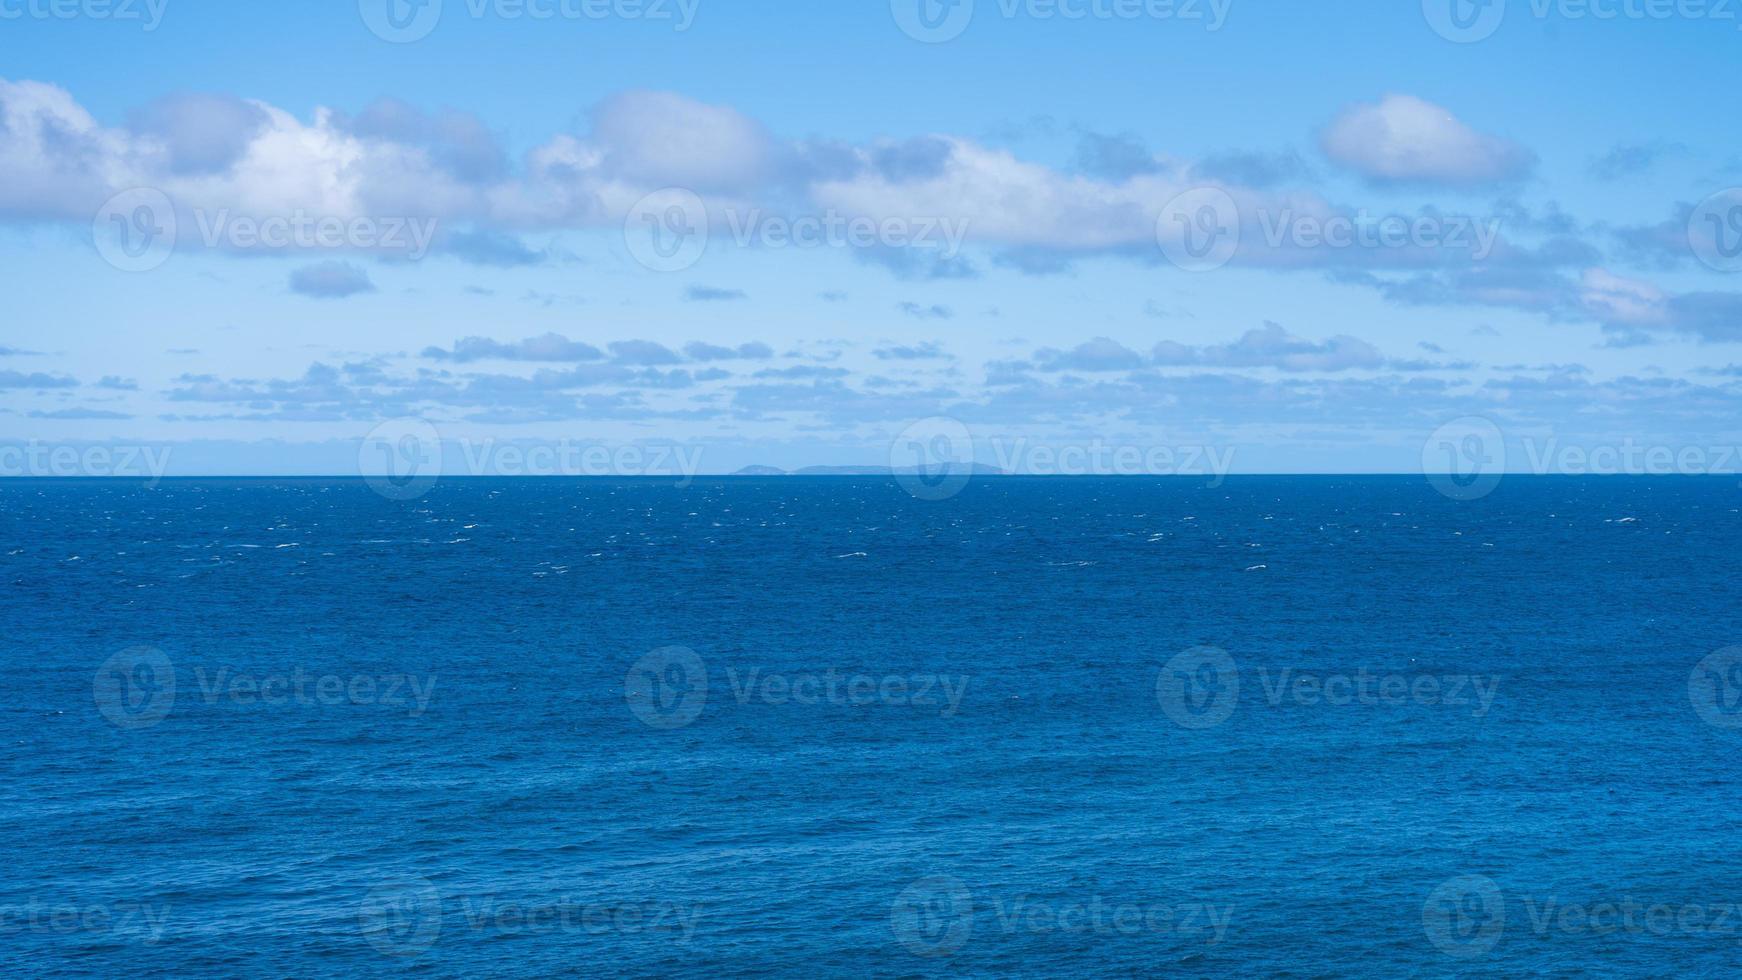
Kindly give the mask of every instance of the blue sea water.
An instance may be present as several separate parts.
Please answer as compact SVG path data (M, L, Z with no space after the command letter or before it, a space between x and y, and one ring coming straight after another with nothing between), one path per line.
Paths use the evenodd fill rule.
M413 976L1139 976L1734 975L1742 961L1742 793L1736 786L1742 698L1742 492L1734 479L1509 478L1488 498L1455 502L1416 478L1235 478L1230 480L977 478L951 500L917 501L888 479L446 480L415 501L387 501L356 480L0 482L0 626L7 640L0 717L0 968L10 975Z

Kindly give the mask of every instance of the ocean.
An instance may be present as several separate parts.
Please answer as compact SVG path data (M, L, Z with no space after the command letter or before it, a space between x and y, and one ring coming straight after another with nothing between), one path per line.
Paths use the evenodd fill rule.
M1451 500L1419 477L1069 478L977 478L948 500L915 499L893 478L702 478L698 480L444 480L415 500L387 500L360 480L0 481L0 624L8 641L0 715L0 968L15 976L983 976L1734 975L1742 961L1742 792L1733 776L1742 740L1742 491L1734 478L1507 478L1486 498Z

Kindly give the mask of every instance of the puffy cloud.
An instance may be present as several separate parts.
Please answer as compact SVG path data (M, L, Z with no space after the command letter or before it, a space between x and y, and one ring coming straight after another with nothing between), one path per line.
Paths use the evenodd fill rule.
M864 247L855 247L852 252L856 260L885 268L897 278L908 281L962 280L978 279L980 274L971 261L964 256L933 247L899 247L879 245Z
M30 411L27 417L50 420L124 420L134 418L129 414L115 411L84 408L69 408L44 411Z
M335 260L302 267L293 271L290 277L290 287L293 292L318 299L337 299L375 291L375 287L366 271L351 263Z
M1622 277L1600 268L1585 270L1580 281L1579 301L1601 322L1621 327L1644 328L1665 326L1667 316L1667 296L1661 289L1647 282Z
M948 319L953 318L954 314L950 308L937 304L926 306L910 301L899 303L897 308L906 315L918 319Z
M442 251L474 265L504 268L523 267L541 264L549 259L549 252L530 249L516 236L487 230L476 230L448 235L443 243Z
M966 140L951 139L952 154L937 174L922 179L894 180L881 173L868 173L849 180L824 180L811 185L812 200L848 214L898 218L917 223L946 217L965 225L973 240L1012 246L1034 246L1088 250L1137 246L1154 250L1156 217L1166 203L1187 187L1180 175L1146 174L1118 184L1064 174L1039 164L1021 161L1008 151L986 148Z
M741 191L753 188L769 177L776 154L776 144L760 124L732 108L706 104L674 93L632 90L606 99L593 112L593 134L603 166L616 175L629 176L651 186L679 186L698 191Z
M1685 205L1673 219L1649 228L1585 229L1551 205L1542 215L1505 201L1494 215L1510 235L1548 236L1531 245L1481 238L1484 222L1473 223L1477 247L1335 248L1269 243L1269 225L1284 219L1320 223L1357 214L1308 189L1270 190L1306 174L1295 154L1223 154L1192 163L1153 153L1129 137L1086 135L1073 173L958 137L935 135L852 144L836 141L780 142L743 113L669 93L636 91L606 99L593 112L590 132L553 136L511 164L490 128L474 117L383 100L354 115L320 107L302 118L264 103L213 95L177 96L146 105L122 127L103 127L65 90L41 83L0 81L0 219L68 219L87 226L100 203L120 189L156 186L189 215L355 217L440 219L439 249L465 261L499 267L527 266L551 258L520 240L537 229L619 227L633 204L659 185L684 183L705 194L709 210L750 207L910 221L915 232L945 220L998 266L1033 275L1063 273L1084 257L1108 253L1160 264L1156 219L1180 193L1207 183L1232 195L1246 229L1234 266L1324 270L1398 303L1495 306L1637 330L1725 337L1732 297L1721 292L1652 297L1583 280L1583 273L1608 261L1582 234L1605 229L1631 253L1665 265L1689 265ZM1396 94L1343 112L1321 135L1327 155L1375 180L1467 186L1523 175L1533 158L1511 142L1477 132L1441 107ZM914 281L979 277L974 261L953 250L880 246L853 250L853 257ZM295 288L307 295L337 296L372 287L362 269L329 263L296 273ZM949 307L906 302L900 312L921 319L949 319ZM1666 147L1621 147L1612 155L1623 168ZM692 299L728 299L735 291L699 287ZM185 220L181 247L195 247L195 221ZM1403 218L1437 218L1426 208Z
M935 135L898 141L888 141L874 145L868 152L870 165L883 177L892 181L925 180L941 175L955 149L949 141Z
M742 300L747 298L747 294L742 290L693 285L685 291L685 299L690 302L717 302Z
M606 99L594 113L591 133L558 135L529 150L521 167L509 167L495 138L480 120L453 112L428 114L397 101L381 100L354 117L322 107L306 121L262 103L212 98L211 126L228 134L223 141L190 127L196 105L184 99L141 113L158 130L180 134L173 141L145 130L104 130L64 90L35 83L0 83L0 216L52 214L87 221L108 194L136 186L158 187L175 203L190 227L218 216L409 219L444 229L437 247L468 262L503 267L531 265L549 258L515 237L533 229L617 226L646 194L669 183L700 190L712 216L748 208L904 223L909 243L853 248L853 256L909 280L964 280L981 274L960 248L966 243L995 250L997 264L1029 274L1059 274L1077 257L1110 252L1157 263L1157 218L1179 194L1207 183L1226 185L1250 230L1235 262L1288 267L1469 261L1455 250L1265 248L1262 216L1321 220L1345 214L1311 193L1269 194L1256 188L1285 180L1299 169L1298 156L1229 155L1193 166L1152 156L1125 137L1085 137L1086 172L1068 173L960 138L936 135L861 144L779 143L743 114L669 93L637 91Z
M226 95L190 93L160 99L129 113L129 129L144 141L161 144L170 173L194 175L220 172L228 169L240 159L254 140L270 123L270 115L258 104Z
M873 354L878 360L894 360L903 361L941 359L949 359L948 355L937 342L925 342L920 344L906 345L895 345L874 349Z
M683 359L677 353L658 343L644 340L615 341L608 345L613 359L616 363L649 366L681 363Z
M355 117L333 116L334 126L366 141L420 148L442 169L466 183L484 184L501 179L508 170L508 157L496 137L479 117L447 109L431 116L397 99L380 99Z
M1167 341L1158 344L1154 352L1155 362L1162 365L1207 365L1225 367L1270 367L1289 372L1336 372L1354 369L1376 369L1399 366L1384 357L1372 344L1343 334L1318 342L1293 336L1277 323L1267 322L1262 328L1251 330L1231 344L1193 347Z
M1116 181L1124 181L1136 176L1161 172L1163 167L1156 157L1134 137L1123 135L1108 135L1090 132L1084 134L1079 142L1076 164L1080 171L1093 176Z
M24 373L8 370L0 371L0 389L55 389L76 387L79 383L73 378L37 372Z
M1704 291L1669 296L1667 300L1667 323L1671 329L1696 336L1705 341L1717 343L1742 341L1742 293Z
M1388 95L1377 103L1363 103L1348 108L1321 132L1321 147L1328 158L1372 180L1387 182L1413 182L1452 185L1480 185L1524 177L1535 164L1535 155L1515 143L1476 131L1444 108L1408 95Z
M433 360L462 364L491 360L539 363L577 363L603 360L607 354L598 347L554 332L509 343L476 336L458 339L451 348L427 347L420 356ZM711 362L729 360L767 360L774 356L774 350L765 343L749 342L730 347L698 342L686 344L681 355L658 342L643 340L625 340L608 343L611 364L619 366L659 366L683 363L686 359L693 362Z
M1300 154L1293 150L1275 153L1235 152L1212 155L1197 162L1193 167L1194 177L1208 181L1263 189L1294 181L1303 180L1311 176L1311 170Z
M11 82L0 78L0 213L30 219L69 218L88 221L105 198L130 183L145 163L150 150L133 144L126 134L104 129L62 88L34 81Z
M1049 276L1070 274L1074 269L1074 256L1061 250L1033 247L1028 247L1003 251L994 257L993 263L1000 267L1014 270L1025 276Z
M843 368L825 367L813 365L797 365L792 367L763 369L755 373L754 377L760 379L831 379L848 377L852 372Z
M575 362L597 360L603 358L603 352L597 347L554 333L547 334L511 343L505 343L481 337L470 337L457 340L450 351L435 347L426 348L421 354L427 358L465 363L488 359L537 362Z
M751 360L765 360L773 357L774 351L766 344L755 342L741 344L734 348L715 345L702 342L692 342L684 346L684 354L693 361L703 362L738 359Z
M1650 141L1652 142L1620 143L1592 162L1589 169L1591 174L1599 180L1614 181L1644 174L1652 169L1665 158L1686 152L1686 147L1681 144L1667 141Z
M1097 337L1069 350L1044 348L1036 352L1034 359L1042 370L1051 371L1075 370L1093 372L1129 370L1141 367L1144 362L1140 354L1106 337Z

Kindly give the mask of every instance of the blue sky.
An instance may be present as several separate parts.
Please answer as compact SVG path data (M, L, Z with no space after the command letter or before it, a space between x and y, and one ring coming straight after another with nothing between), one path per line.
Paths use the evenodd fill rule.
M173 445L181 472L343 472L382 423L423 419L445 440L704 446L703 469L887 462L890 443L923 419L955 419L988 444L1227 447L1242 471L1408 471L1434 433L1455 419L1489 418L1508 440L1710 447L1737 441L1742 282L1728 248L1742 237L1742 154L1698 68L1735 63L1742 12L1724 4L1502 0L1467 9L1480 39L1437 33L1454 0L1307 5L1269 0L982 0L934 9L959 35L931 44L903 32L922 0L777 5L730 0L543 2L444 0L405 44L375 34L387 0L285 5L9 0L0 4L0 248L12 287L0 343L0 443ZM114 235L143 208L174 220L174 250L129 258ZM697 253L648 260L652 228L700 218L708 233ZM302 222L343 226L336 238L263 245L236 225ZM1196 221L1239 240L1199 269L1179 249ZM1323 242L1327 229L1396 231L1397 241ZM820 230L813 248L782 244L793 225Z

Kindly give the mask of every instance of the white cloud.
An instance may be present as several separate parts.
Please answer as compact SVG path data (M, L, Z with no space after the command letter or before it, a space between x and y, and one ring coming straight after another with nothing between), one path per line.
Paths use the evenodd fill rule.
M1525 175L1534 163L1534 155L1515 143L1478 132L1458 119L1448 110L1415 97L1393 94L1375 104L1363 103L1348 108L1321 133L1321 148L1330 159L1369 178L1384 181L1469 185L1504 181Z
M706 104L668 92L630 91L608 98L593 113L593 140L601 151L599 158L613 173L654 186L681 186L697 191L750 189L767 177L776 150L773 140L760 124L732 108Z
M130 158L138 151L124 134L103 129L63 88L32 81L11 82L0 78L0 213L30 219L77 217L89 220L102 200L122 186L140 169L140 163Z
M88 220L110 194L137 187L161 189L187 218L191 210L264 218L304 213L318 217L435 219L449 235L470 224L497 231L600 227L618 225L651 190L677 185L701 192L712 215L755 209L903 220L920 230L946 221L970 243L1004 250L1038 268L1058 267L1061 255L1121 251L1158 258L1157 219L1181 193L1206 187L1189 162L1158 162L1150 169L1110 178L1067 172L962 138L936 135L860 145L776 142L759 123L734 110L663 92L636 91L614 96L596 107L591 134L558 134L527 152L521 167L509 166L485 124L453 111L432 115L385 100L354 116L319 107L308 120L264 103L212 97L154 105L138 115L134 129L104 129L64 90L47 84L0 82L0 215ZM1398 257L1264 246L1262 215L1325 219L1341 212L1310 191L1277 194L1222 184L1250 232L1235 259L1242 264L1292 266L1400 261ZM212 113L233 121L235 133L213 131ZM1472 135L1448 139L1453 144L1482 141ZM947 274L969 275L965 260Z
M965 139L947 139L951 152L936 174L900 181L872 169L846 179L820 181L812 186L811 197L820 207L835 208L851 214L918 219L949 217L965 224L972 239L1010 246L1036 246L1080 250L1107 249L1133 245L1154 247L1156 218L1166 203L1188 187L1180 172L1142 174L1116 183L1068 174L1018 159L1007 151L986 148Z
M1579 298L1582 305L1596 318L1610 324L1639 328L1665 325L1667 317L1667 296L1661 289L1649 283L1614 275L1601 267L1585 270L1580 281Z

